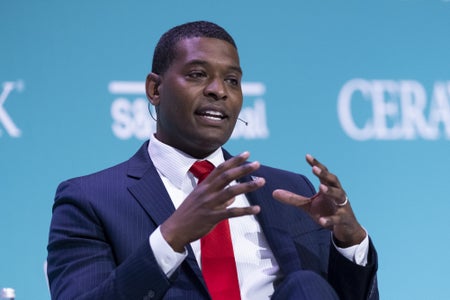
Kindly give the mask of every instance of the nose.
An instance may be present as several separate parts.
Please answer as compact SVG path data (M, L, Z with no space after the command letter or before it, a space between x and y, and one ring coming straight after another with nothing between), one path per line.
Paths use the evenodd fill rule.
M208 83L204 90L205 97L206 96L210 97L216 100L226 100L227 98L227 93L225 85L223 80L219 78L212 78Z

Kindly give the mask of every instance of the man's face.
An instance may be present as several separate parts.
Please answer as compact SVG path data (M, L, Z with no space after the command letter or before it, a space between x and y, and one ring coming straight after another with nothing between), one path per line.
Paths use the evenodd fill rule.
M158 113L158 121L156 137L161 141L198 158L204 157L211 153L226 142L232 133L242 105L241 79L242 75L237 50L230 44L219 39L209 38L191 38L182 40L176 45L176 55L174 61L163 75L159 76L160 82L156 86L157 91L152 102L157 105Z

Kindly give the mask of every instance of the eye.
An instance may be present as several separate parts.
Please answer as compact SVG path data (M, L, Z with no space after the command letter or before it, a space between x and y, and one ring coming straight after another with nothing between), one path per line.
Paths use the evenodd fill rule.
M194 70L196 71L190 71L187 75L188 78L196 79L206 77L206 73L202 71Z
M228 77L230 78L226 78L225 81L226 82L234 86L239 86L240 84L240 80L234 77Z

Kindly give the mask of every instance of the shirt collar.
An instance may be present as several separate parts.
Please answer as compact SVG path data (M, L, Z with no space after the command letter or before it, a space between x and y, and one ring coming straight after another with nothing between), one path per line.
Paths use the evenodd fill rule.
M168 179L172 184L178 188L181 188L183 181L188 178L190 173L189 170L193 163L199 160L183 152L160 141L152 135L148 147L148 152L156 168L160 174ZM211 162L216 167L224 161L223 153L221 148L219 148L207 157L204 159Z

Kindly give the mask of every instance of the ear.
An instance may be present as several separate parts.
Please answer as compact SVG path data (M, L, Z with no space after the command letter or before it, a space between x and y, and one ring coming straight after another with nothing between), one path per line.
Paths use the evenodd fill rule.
M161 80L159 75L158 75L154 73L149 73L146 79L146 93L147 97L151 104L155 106L159 105L160 100L159 95L159 88Z

